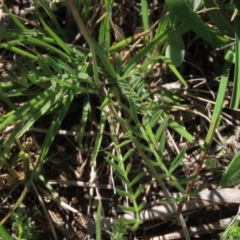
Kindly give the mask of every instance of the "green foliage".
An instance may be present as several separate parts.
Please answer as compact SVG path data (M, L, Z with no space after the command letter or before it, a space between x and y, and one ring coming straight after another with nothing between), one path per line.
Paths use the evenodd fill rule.
M14 212L12 213L11 218L13 222L12 225L12 234L15 234L16 236L16 240L33 240L38 239L39 235L39 234L31 225L32 220L30 217L26 216L26 212L23 209L19 208Z
M225 171L219 183L219 185L224 187L231 186L237 184L240 180L240 152L238 152L232 160Z
M205 161L206 167L206 169L214 172L218 172L220 164L219 165L219 161L213 158L212 159L208 159Z
M120 218L119 220L114 220L113 227L112 226L112 231L109 235L111 239L112 240L125 240L129 239L125 236L127 233L127 227L128 223L127 222L124 218Z
M97 215L96 226L96 240L101 240L101 224L102 208L102 202L100 201L98 205Z
M0 235L1 239L8 240L12 240L11 236L9 234L4 227L5 226L0 225Z
M201 18L199 18L187 3L187 2L183 0L177 1L179 0L166 0L166 3L171 10L176 14L179 19L198 35L208 42L212 44L217 47L223 47L230 41L221 34L212 28L207 25Z
M11 150L11 146L19 140L40 118L47 115L52 117L48 132L45 137L37 164L28 176L24 193L14 206L15 210L24 198L33 180L40 179L49 191L55 192L41 173L43 162L46 158L51 145L74 98L81 98L82 104L79 110L81 116L79 120L80 125L78 143L80 151L84 153L84 134L90 121L92 111L89 94L95 96L100 110L97 132L92 150L90 163L94 164L98 159L104 140L106 129L110 129L107 134L112 139L111 151L104 152L108 164L112 167L114 174L123 185L125 189L117 189L117 193L123 197L128 204L120 207L123 211L134 213L135 219L124 219L116 220L111 234L111 239L124 239L128 230L136 231L142 222L140 215L146 204L140 199L144 188L143 180L145 176L145 172L134 172L132 159L138 156L138 160L148 168L152 178L156 180L163 189L166 183L179 191L184 196L179 198L167 198L163 204L173 204L178 203L202 190L205 184L189 194L185 189L197 178L193 176L180 179L174 174L181 164L186 151L185 147L172 159L170 164L166 164L163 154L166 147L166 129L171 129L178 137L190 142L194 140L194 136L171 117L173 111L177 111L183 104L184 99L176 92L159 89L153 94L146 85L145 78L159 61L164 62L178 80L182 87L188 87L187 82L176 67L182 64L185 54L185 48L182 36L189 30L193 31L206 42L217 48L225 48L224 57L224 64L208 133L205 139L201 154L200 161L204 161L220 121L231 68L234 64L234 87L229 107L234 110L239 108L240 90L239 66L240 60L239 29L240 19L237 13L240 4L236 1L226 5L218 5L214 0L166 0L162 15L157 23L156 30L152 31L148 14L149 10L148 1L141 0L141 22L146 33L143 46L134 53L130 60L123 61L118 53L130 43L136 43L133 36L112 45L110 32L111 20L111 12L115 1L104 0L106 6L101 9L106 13L99 25L99 31L95 41L86 28L91 1L84 3L79 0L77 6L84 21L80 31L84 36L89 48L68 45L69 32L61 27L54 13L44 0L38 1L53 24L51 28L39 12L37 14L42 26L37 29L28 28L4 6L4 11L8 13L15 25L15 29L3 29L0 33L1 49L17 54L17 70L3 69L12 81L6 82L0 82L0 97L11 110L0 118L0 131L10 126L15 125L8 139L1 143L1 153L0 167L5 168L12 178L16 179L13 169L14 164L8 162L7 157ZM18 209L11 217L14 222L12 228L18 239L36 239L37 237L29 225L31 219L26 216ZM221 187L236 184L239 180L239 152L229 165L220 182ZM102 206L99 202L96 228L97 232L97 239L101 239L101 222ZM206 160L206 167L214 171L219 167L215 159ZM204 11L214 25L212 28L199 14L199 10ZM229 21L220 10L229 8L233 22ZM20 97L26 101L17 108L15 104L15 97ZM240 230L235 224L229 234L233 237ZM235 49L228 46L236 40ZM20 156L28 158L29 154ZM207 8L215 8L209 12ZM74 34L80 30L74 29ZM119 131L121 127L121 137Z
M232 224L229 226L228 225L224 228L226 228L224 232L224 233L221 234L220 240L232 240L239 239L240 237L240 226L239 228L240 221L238 220L236 221Z
M170 40L168 45L166 49L166 57L168 57L170 59L174 66L178 67L182 64L185 54L185 48L183 40L180 34L176 32L175 31L172 35L171 40Z
M117 139L113 136L112 137L113 141L117 147L117 152L117 156L116 156L109 152L107 153L109 157L107 161L114 169L116 174L120 180L124 183L125 188L124 190L118 189L116 189L117 193L125 197L132 203L132 206L118 206L124 211L132 212L135 214L136 218L132 221L132 225L130 228L132 231L137 230L137 229L141 223L140 217L140 213L142 209L143 209L145 204L143 203L138 203L138 198L139 196L142 192L144 186L139 185L138 181L139 182L144 175L143 173L139 173L135 176L134 177L130 177L131 172L131 164L125 164L125 162L130 156L133 152L133 149L128 150L125 154L125 155L122 156L121 150L118 146L120 146ZM125 144L121 144L121 147L125 147L128 142L125 142ZM137 190L134 190L134 188L138 183L138 186Z

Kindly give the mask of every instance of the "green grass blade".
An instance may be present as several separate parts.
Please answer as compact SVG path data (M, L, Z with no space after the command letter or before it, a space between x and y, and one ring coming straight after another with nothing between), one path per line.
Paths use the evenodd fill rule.
M116 79L118 78L118 76L111 63L106 55L102 50L96 43L95 45L95 49L98 56L101 60L101 61L105 67L105 68L111 76L112 77Z
M160 125L156 132L155 137L157 141L161 141L160 140L163 134L165 129L166 129L168 122L168 118L165 118L164 120ZM161 114L162 116L162 111Z
M46 156L55 137L65 116L74 97L76 93L76 90L71 90L73 91L69 91L64 106L62 106L61 110L57 112L57 113L54 117L52 122L48 130L48 132L43 143L43 145L41 153L39 157L39 159L35 168L36 170L36 174L39 175L41 171L43 162L46 157Z
M45 10L51 18L51 19L57 27L60 32L62 33L62 38L60 38L45 22L42 17L42 16L37 9L37 12L38 16L41 23L43 24L44 28L48 33L55 41L58 46L61 47L69 56L71 53L71 49L64 43L62 39L63 38L65 37L63 33L63 31L61 31L61 27L58 24L55 17L52 12L42 0L39 0L41 4Z
M220 11L216 9L216 10L207 11L210 18L214 24L215 28L216 26L220 32L225 35L229 37L234 38L234 31L233 27L229 24L229 21L227 21ZM218 7L214 0L204 0L204 2L206 9L211 8L216 8Z
M14 51L19 54L24 56L29 57L35 60L37 58L36 54L37 55L35 51L35 56L29 53L29 49L28 47L28 51L24 51L24 50L17 47L15 45L19 46L19 44L28 45L28 44L33 45L37 45L50 50L63 57L68 59L69 58L69 54L67 54L59 49L59 48L53 46L53 44L46 43L44 40L44 38L36 38L30 37L27 37L23 38L19 38L16 40L8 41L10 42L1 44L1 47ZM56 45L56 42L55 43Z
M41 56L39 57L38 58L38 63L41 68L46 75L47 76L51 76L53 74L52 71L49 66L47 62L45 61L44 60Z
M38 70L35 64L31 59L27 58L25 60L26 65L31 72L37 76L40 76L41 75L39 69ZM29 72L28 73L29 75Z
M166 3L171 11L173 11L179 18L183 22L192 30L197 34L208 42L217 47L222 47L229 43L229 40L226 38L221 34L214 29L208 26L202 19L198 17L184 0L166 0Z
M188 141L191 142L194 140L194 137L189 133L181 126L176 122L170 118L169 117L166 113L163 113L163 115L164 119L168 119L169 128L170 127L172 128Z
M2 115L0 126L0 131L17 120L22 119L26 117L31 117L31 115L35 113L40 108L44 105L45 105L46 101L50 100L51 99L55 96L55 89L51 89L49 90L44 92L32 99L23 106L16 110L17 111L12 111L7 114L3 116Z
M224 173L219 183L220 186L225 187L232 186L236 184L240 181L240 150L231 161Z
M149 29L149 25L148 12L149 12L148 7L148 1L146 0L141 0L141 12L143 27L145 31Z
M182 149L178 155L176 157L171 164L170 169L169 167L169 172L172 174L177 168L180 164L183 159L184 156L186 152L186 149Z
M106 111L106 107L104 107L101 112L99 127L99 128L96 139L93 151L92 157L90 162L91 166L96 160L97 156L98 156L102 141L104 128L105 126L106 119L107 115Z
M55 43L55 44L57 43L59 47L63 48L63 51L64 49L66 53L65 53L58 48L53 46L52 44L45 43L43 39L34 38L30 38L30 37L26 39L26 40L21 43L25 44L24 43L28 44L28 43L32 44L36 44L42 47L47 48L51 50L57 54L64 57L64 58L68 59L71 52L71 50L67 47L65 43L60 40L57 40L60 38L55 34L57 39Z
M236 16L234 20L235 32L235 59L234 78L234 85L233 90L230 107L235 110L237 110L239 106L240 100L240 60L240 27L239 29L240 23L240 15Z
M0 225L0 237L1 235L2 239L7 240L11 240L12 239L8 232L6 230L3 225Z
M172 29L169 28L164 32L157 36L148 44L142 49L127 63L123 69L124 74L125 73L129 73L132 68L137 65L138 61L140 61L144 56L148 55L149 51L155 46L158 44L163 43L167 39L169 35L172 30Z
M101 225L102 209L102 203L103 202L99 201L97 211L96 227L96 240L100 240L102 239L101 230Z
M5 4L3 6L4 11L8 14L9 14L14 23L21 29L24 30L26 29L25 25L19 20L18 19L15 15L11 13L11 11L7 8ZM4 32L5 34L5 31Z
M145 128L146 132L148 136L155 148L156 149L158 149L158 143L156 141L155 136L150 125L149 121L150 121L149 117L145 117L143 121L143 124Z
M225 59L226 59L223 69L223 72L221 77L220 84L218 91L216 102L213 112L210 125L204 144L204 148L202 152L201 153L201 158L204 156L205 152L209 147L211 144L215 131L218 126L219 123L222 110L226 92L227 92L228 81L230 70L232 63L227 60L228 54L227 52Z
M3 93L0 89L0 99L2 100L7 104L9 108L15 110L15 112L17 108L10 100L6 95L7 94ZM0 88L1 90L1 85Z
M47 101L45 101L44 105L34 114L31 117L28 121L26 121L21 129L15 136L16 138L20 138L37 120L38 119L44 115L45 113L49 111L54 104L59 102L64 95L67 94L67 90L63 91L56 91L56 92L55 96Z
M24 50L19 48L12 45L10 44L12 43L2 43L1 45L0 43L0 48L4 48L16 53L24 57L27 57L34 60L37 60L37 56L28 52Z
M42 55L41 57L45 60L48 65L54 69L56 73L61 75L63 74L63 70L59 65L56 58L51 57L48 55Z
M47 5L45 1L41 0L39 0L40 3L43 8L48 15L51 19L51 20L55 26L59 34L61 35L62 39L65 39L65 33L64 33L62 28L59 24L53 12ZM41 16L38 17L40 17L41 20ZM37 14L39 15L39 13Z
M113 0L109 1L110 0L105 0L106 12L106 16L104 18L102 23L100 27L99 35L99 39L98 41L100 46L104 46L106 51L106 55L108 55L110 46L110 41L111 37L110 34L110 30L111 26L110 25L110 21L111 11L113 3Z

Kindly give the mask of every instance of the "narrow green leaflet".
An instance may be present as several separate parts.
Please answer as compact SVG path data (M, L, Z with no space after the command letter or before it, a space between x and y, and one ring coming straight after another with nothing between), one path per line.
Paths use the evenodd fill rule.
M169 172L172 174L177 168L183 159L183 158L185 154L186 150L184 147L181 151L176 157L171 164L170 169L169 167Z
M38 63L41 68L46 75L47 76L51 76L53 74L50 68L48 63L41 58L43 57L38 57Z
M170 118L169 117L166 113L163 113L163 115L164 119L168 119L169 128L170 127L172 128L188 141L190 142L194 140L194 136L193 136L188 132L181 126L175 121Z

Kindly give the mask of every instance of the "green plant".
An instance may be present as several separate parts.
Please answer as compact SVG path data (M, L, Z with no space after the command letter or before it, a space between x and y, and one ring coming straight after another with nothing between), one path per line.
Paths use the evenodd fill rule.
M127 233L127 226L128 224L126 220L122 218L118 219L120 220L114 220L113 226L112 228L112 232L110 233L109 234L111 238L111 240L127 240L127 237L125 236Z
M7 231L4 227L5 226L0 225L0 233L1 239L7 240L11 240L11 237Z
M240 153L239 151L231 161L230 163L223 174L223 175L219 183L220 186L224 187L231 186L237 184L240 180L240 173L239 168L240 160L239 162L240 157Z
M239 225L240 221L238 220L234 221L234 222L233 224L231 219L231 223L225 227L225 230L221 235L220 239L223 240L231 240L238 239L240 236L240 229Z
M71 0L69 6L77 26L72 32L61 27L54 14L45 1L39 0L40 4L51 21L52 27L50 28L47 21L37 9L38 18L41 24L38 28L27 27L4 6L4 10L9 14L17 29L5 29L0 35L2 41L1 48L17 55L17 70L4 69L12 81L0 82L0 97L10 110L0 118L0 130L15 125L9 136L1 145L1 153L0 168L4 169L14 181L18 181L15 168L16 162L9 162L7 157L10 153L13 145L17 143L20 150L18 156L24 158L26 181L24 190L11 211L13 219L19 219L14 225L14 231L22 238L24 225L28 226L30 219L14 213L29 191L32 182L40 179L48 190L53 193L54 189L41 174L42 167L58 131L74 99L79 98L82 102L78 107L80 128L78 134L78 148L84 153L84 136L95 110L90 103L93 96L98 108L96 127L96 135L94 139L89 161L91 165L98 163L101 151L104 147L104 138L109 138L112 143L104 153L104 158L113 171L112 178L121 183L124 189L116 189L118 195L122 196L126 204L121 204L120 208L124 211L133 213L135 218L116 221L110 236L114 239L123 239L128 230L136 231L142 223L141 212L146 206L141 197L143 193L145 172L136 172L133 166L143 164L151 177L161 186L166 198L161 203L172 204L176 212L181 212L181 205L177 205L203 189L205 184L193 191L194 183L208 154L215 132L221 121L221 115L227 90L231 66L235 65L233 93L229 107L236 110L239 105L240 94L238 90L239 82L239 15L232 15L233 22L227 21L221 11L224 6L219 6L212 0L201 1L167 0L159 20L150 28L148 1L142 0L140 14L144 32L139 35L133 35L114 44L109 30L111 25L115 34L118 30L112 21L111 16L114 1L105 0L101 7L102 14L96 38L92 36L87 28L89 1L80 9L81 1L78 2L79 15ZM208 44L218 48L225 48L223 68L208 131L203 145L199 146L201 148L200 163L194 174L180 179L176 173L184 158L187 148L177 149L170 162L166 162L163 154L166 148L166 140L170 132L188 143L194 140L193 134L172 116L177 112L193 112L190 105L186 105L186 97L181 90L167 90L160 87L153 91L147 85L145 80L156 64L164 62L167 68L171 71L182 87L188 87L188 82L176 67L182 64L185 52L182 35L191 29ZM51 118L48 131L43 142L40 155L33 170L29 169L30 156L23 151L20 139L40 119L47 115ZM232 173L237 164L238 153L221 180L220 185L225 186L236 183L240 173ZM80 32L84 38L88 47L67 44L69 36ZM129 59L121 56L121 51L131 43L134 47L138 40L142 40L142 48L131 48L132 55ZM101 239L101 226L102 202L99 203L96 231L97 239ZM204 11L215 26L212 27L200 17L198 11L206 7ZM174 199L167 188L175 189L183 195ZM231 14L239 7L237 2L233 1L229 6ZM184 220L179 216L180 222L185 232L185 238L189 239ZM23 99L20 106L16 107L16 97ZM236 50L231 46L236 36ZM212 167L215 161L206 162ZM7 220L6 216L1 223Z
M213 158L209 159L206 159L205 163L206 165L206 169L211 171L213 172L217 172L219 171L219 167L220 165L218 160Z
M29 240L38 239L39 235L39 234L31 225L32 220L31 217L26 216L26 212L23 209L19 208L14 212L12 213L11 218L13 222L12 225L12 235L16 235L16 240Z

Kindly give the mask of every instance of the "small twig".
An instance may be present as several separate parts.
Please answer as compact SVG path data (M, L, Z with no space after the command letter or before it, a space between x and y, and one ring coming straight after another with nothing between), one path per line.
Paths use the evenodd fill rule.
M41 206L48 222L52 233L53 234L53 238L56 240L58 239L53 223L49 214L42 199L42 198L39 193L37 188L33 182L32 181L32 186L35 192Z
M199 226L190 227L188 230L189 230L190 236L199 235L208 234L211 232L222 230L231 220L231 218L225 218L227 219L222 219L216 222ZM151 238L148 239L150 240L164 240L168 239L177 240L182 238L182 234L179 232L174 232L172 233L167 234L159 236L158 236ZM236 219L236 220L240 220L240 216L239 215Z

